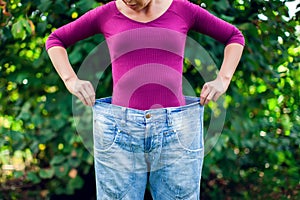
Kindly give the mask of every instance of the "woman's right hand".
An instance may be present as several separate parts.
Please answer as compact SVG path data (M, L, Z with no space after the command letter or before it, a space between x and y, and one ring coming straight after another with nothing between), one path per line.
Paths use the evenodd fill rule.
M89 106L93 106L95 102L95 91L90 81L81 80L76 77L73 78L71 78L65 81L65 84L70 93L71 93L80 99L85 105Z

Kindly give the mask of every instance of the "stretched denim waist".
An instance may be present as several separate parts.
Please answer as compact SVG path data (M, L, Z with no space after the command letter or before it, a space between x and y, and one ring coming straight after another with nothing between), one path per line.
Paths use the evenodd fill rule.
M199 97L185 96L186 105L175 107L169 107L161 108L146 110L140 110L132 108L124 107L112 104L112 97L107 97L101 98L96 100L95 104L93 107L94 114L108 114L117 118L122 119L133 121L140 121L161 120L165 121L168 117L184 115L188 115L190 113L201 112L199 113L203 115L204 107L200 105L200 101Z

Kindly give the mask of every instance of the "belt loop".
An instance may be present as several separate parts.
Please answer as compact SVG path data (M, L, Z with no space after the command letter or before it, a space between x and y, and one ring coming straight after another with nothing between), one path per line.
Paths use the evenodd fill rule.
M124 126L125 126L127 119L127 108L126 107L122 107L121 110L122 110L122 114L121 125Z
M171 111L170 109L167 109L167 120L168 126L171 126L172 124Z

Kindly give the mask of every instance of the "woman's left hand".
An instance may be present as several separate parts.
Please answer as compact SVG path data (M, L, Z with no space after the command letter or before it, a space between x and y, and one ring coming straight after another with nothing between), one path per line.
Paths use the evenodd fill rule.
M225 93L230 83L230 79L219 76L214 80L206 83L205 83L202 89L200 96L200 103L201 105L205 105L209 103L211 100L216 101L217 101L220 96Z

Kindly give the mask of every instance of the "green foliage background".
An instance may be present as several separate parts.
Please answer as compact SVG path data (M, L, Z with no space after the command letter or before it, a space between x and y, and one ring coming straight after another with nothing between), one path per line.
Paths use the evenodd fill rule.
M299 111L300 93L300 81L299 12L291 19L284 0L207 0L194 2L206 7L211 12L237 26L243 33L246 39L246 45L243 57L225 98L227 111L224 129L215 146L205 158L201 190L202 199L300 199L300 115ZM31 1L11 0L1 6L0 23L0 164L0 199L55 199L54 195L72 195L86 187L94 188L94 182L85 181L87 176L93 176L93 157L86 149L76 131L72 113L72 99L52 66L44 48L45 40L53 30L75 19L87 11L107 2L90 0L37 0ZM68 49L73 67L78 69L82 61L97 44L103 40L102 36L94 36ZM222 59L223 46L207 37L192 32L188 34L206 48L219 66ZM98 96L111 95L111 77L108 73L97 92ZM198 95L203 82L202 77L195 77L191 80ZM192 66L185 63L185 76L192 76ZM214 110L212 103L206 110ZM205 124L210 121L207 113Z

